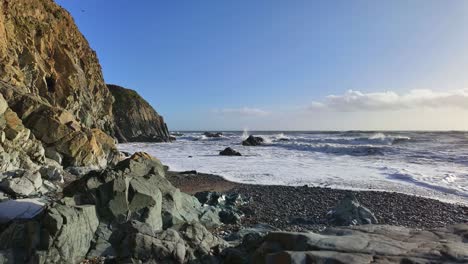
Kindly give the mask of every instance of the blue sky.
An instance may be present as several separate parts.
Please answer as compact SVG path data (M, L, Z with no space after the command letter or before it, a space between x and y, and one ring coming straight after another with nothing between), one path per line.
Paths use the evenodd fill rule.
M59 4L71 12L78 26L98 54L106 82L116 84L136 90L164 116L171 130L252 129L286 130L361 129L467 129L468 87L468 1L415 0L409 1L337 0L325 1L293 0L242 0L230 1L208 0L200 1L56 0Z

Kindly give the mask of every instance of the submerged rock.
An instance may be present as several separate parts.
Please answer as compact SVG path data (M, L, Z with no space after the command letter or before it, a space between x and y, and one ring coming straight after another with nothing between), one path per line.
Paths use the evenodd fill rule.
M239 152L229 147L225 149L219 153L219 155L226 156L243 156Z
M327 215L328 220L331 224L339 226L361 225L364 224L377 224L378 222L376 218L372 212L368 209L360 204L354 195L348 194L344 199L339 202L337 206L330 211Z
M265 141L262 137L258 137L251 135L246 139L242 142L243 147L244 146L255 146L262 145Z

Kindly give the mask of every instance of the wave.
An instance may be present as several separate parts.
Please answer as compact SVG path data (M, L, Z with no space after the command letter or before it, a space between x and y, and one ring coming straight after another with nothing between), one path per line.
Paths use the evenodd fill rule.
M330 144L307 144L294 142L289 144L276 144L276 146L291 150L303 151L307 151L331 154L338 155L361 156L381 156L385 154L386 148L381 146L365 145L352 145Z

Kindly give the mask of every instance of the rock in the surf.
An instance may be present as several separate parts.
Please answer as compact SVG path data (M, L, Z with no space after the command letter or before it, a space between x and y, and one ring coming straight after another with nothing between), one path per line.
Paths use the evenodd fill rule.
M248 146L255 146L262 145L265 141L262 137L258 137L251 135L241 143L243 144L241 145Z
M242 156L241 153L235 150L230 147L229 147L225 149L219 153L219 155L226 156Z

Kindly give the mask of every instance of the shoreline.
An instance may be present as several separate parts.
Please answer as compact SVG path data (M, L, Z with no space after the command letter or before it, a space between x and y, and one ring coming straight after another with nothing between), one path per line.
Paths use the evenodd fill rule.
M261 185L232 182L218 175L201 173L193 174L184 174L180 172L168 171L166 177L173 185L182 191L192 195L198 192L207 191L213 191L223 193L238 193L250 199L250 203L241 208L245 216L240 226L252 226L259 223L266 223L282 230L295 231L319 231L330 225L326 222L326 213L331 209L348 193L354 193L362 205L368 208L374 213L380 224L409 227L420 229L426 229L444 227L448 225L468 222L468 205L451 203L429 198L395 192L368 190L349 190L307 186Z

